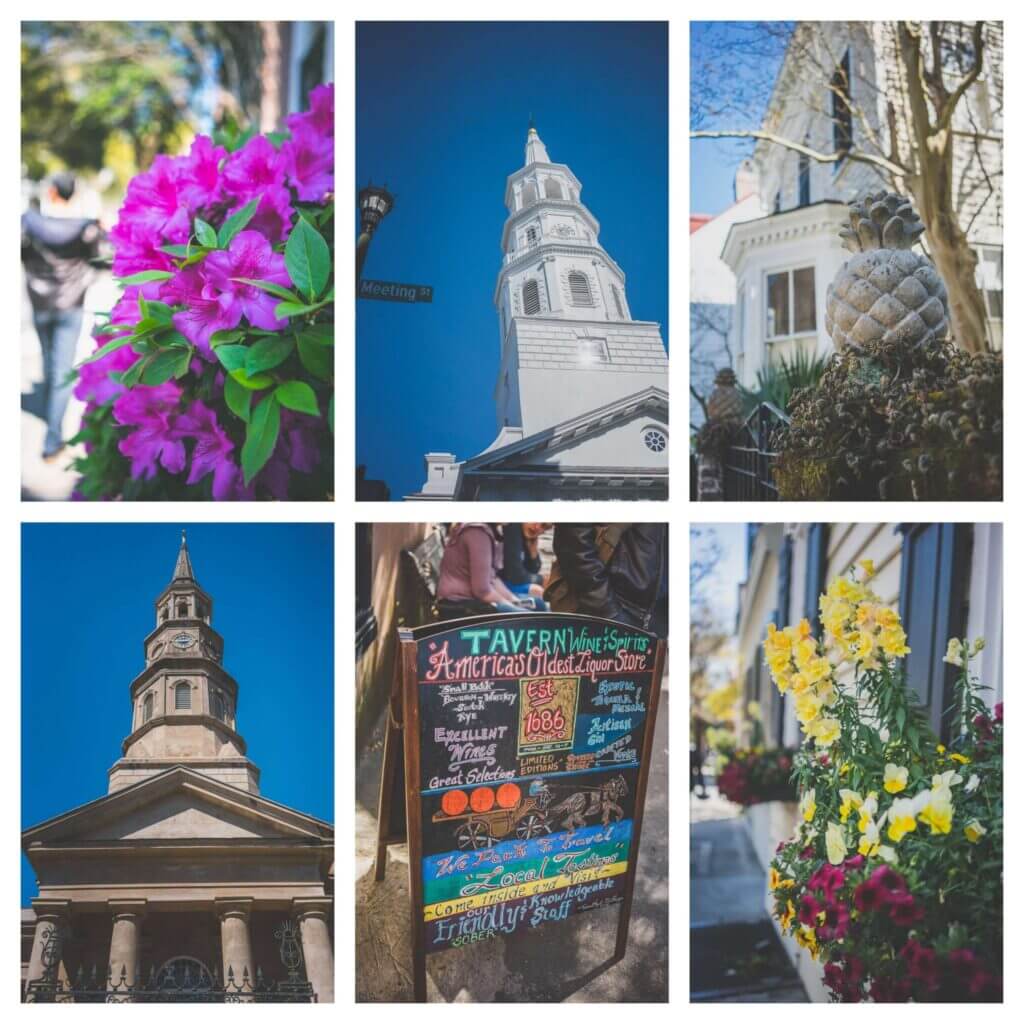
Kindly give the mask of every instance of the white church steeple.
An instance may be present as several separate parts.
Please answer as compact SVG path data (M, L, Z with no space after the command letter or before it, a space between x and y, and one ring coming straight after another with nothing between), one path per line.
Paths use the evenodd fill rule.
M501 239L503 258L494 297L499 317L501 365L495 392L498 425L501 431L531 433L613 400L651 384L664 387L667 363L657 324L645 324L643 345L633 336L641 322L633 320L628 303L624 272L599 242L600 222L581 200L582 185L567 165L552 162L531 117L526 141L524 166L507 178L505 201L508 212Z

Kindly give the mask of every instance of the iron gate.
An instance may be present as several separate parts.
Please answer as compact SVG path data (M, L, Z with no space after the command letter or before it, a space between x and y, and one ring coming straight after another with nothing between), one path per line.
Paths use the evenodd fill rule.
M777 443L780 436L788 427L791 419L773 404L765 402L759 405L747 418L738 430L732 443L726 451L723 463L723 492L725 501L778 501L778 491L774 481L773 468L777 455Z

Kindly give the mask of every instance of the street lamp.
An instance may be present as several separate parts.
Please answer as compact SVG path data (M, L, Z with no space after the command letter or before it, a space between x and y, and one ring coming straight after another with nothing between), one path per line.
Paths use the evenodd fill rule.
M359 191L358 197L361 233L357 242L356 265L356 281L358 285L371 239L377 227L394 206L395 198L386 187L376 186L371 183Z

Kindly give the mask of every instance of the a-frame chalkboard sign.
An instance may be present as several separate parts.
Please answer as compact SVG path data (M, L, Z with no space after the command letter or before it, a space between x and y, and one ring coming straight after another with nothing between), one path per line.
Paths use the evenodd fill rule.
M376 879L384 878L388 844L408 840L415 1001L426 1001L426 954L563 921L575 913L616 903L620 908L614 960L625 953L665 648L664 642L646 631L590 616L533 613L475 617L401 630L384 752L378 823Z

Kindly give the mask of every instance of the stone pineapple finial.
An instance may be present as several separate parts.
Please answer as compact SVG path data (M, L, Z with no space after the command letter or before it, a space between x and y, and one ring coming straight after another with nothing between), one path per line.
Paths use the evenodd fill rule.
M849 223L839 231L845 247L853 253L837 274L827 293L826 328L838 351L847 348L876 357L897 355L900 350L941 343L949 331L948 297L943 283L927 256L910 250L925 229L907 197L885 191L866 195L850 204Z
M708 401L708 418L715 420L742 420L743 402L736 385L737 381L735 373L729 366L716 371L715 386Z

